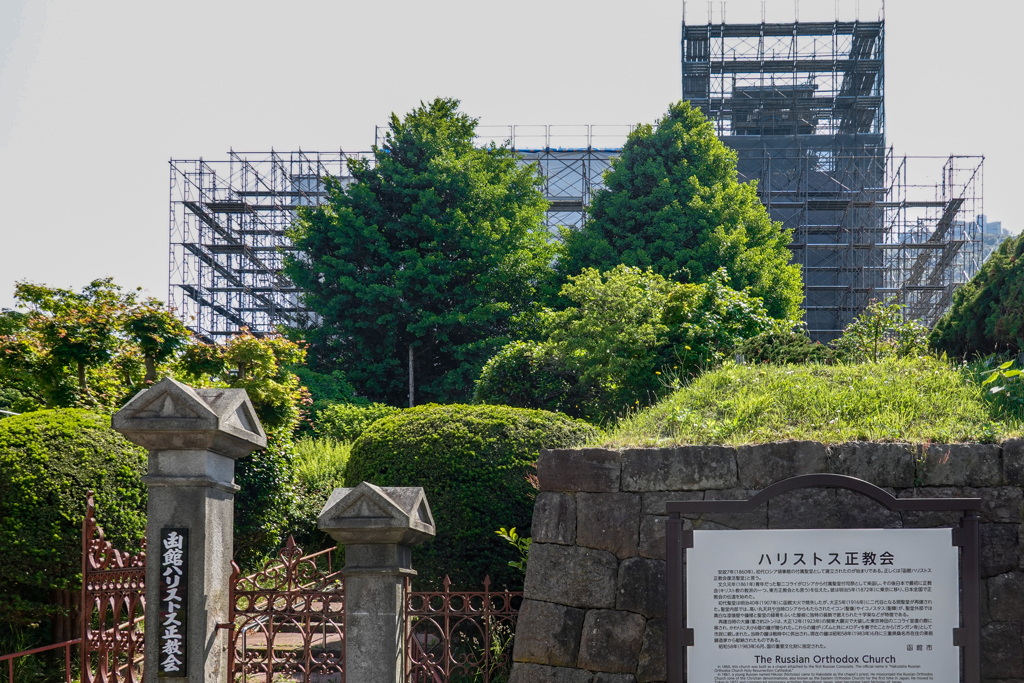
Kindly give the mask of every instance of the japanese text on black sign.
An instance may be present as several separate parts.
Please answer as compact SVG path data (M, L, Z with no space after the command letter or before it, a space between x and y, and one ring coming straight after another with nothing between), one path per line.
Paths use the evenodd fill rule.
M188 566L188 528L165 528L161 530L159 608L160 615L159 644L159 675L169 677L185 677L187 673L187 602Z

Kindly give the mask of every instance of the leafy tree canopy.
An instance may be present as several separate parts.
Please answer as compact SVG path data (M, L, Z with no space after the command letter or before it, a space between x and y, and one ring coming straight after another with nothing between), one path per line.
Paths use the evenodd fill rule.
M654 125L641 125L631 133L620 156L606 176L607 188L595 192L588 221L579 232L565 231L565 255L558 266L563 276L574 275L588 266L605 272L619 264L647 268L670 279L700 283L724 266L735 290L749 289L751 294L762 299L769 315L778 319L797 319L803 295L799 266L790 263L788 245L791 234L772 221L757 196L755 183L738 183L735 154L717 138L710 122L686 101L671 105L666 116Z
M675 378L691 376L705 367L717 365L743 340L767 331L788 329L792 323L769 317L759 297L731 289L724 267L702 284L675 283L649 270L619 265L604 274L588 267L579 275L569 277L559 296L572 304L561 311L544 310L538 317L544 340L540 342L515 342L506 346L486 364L476 385L475 397L478 402L545 408L596 422L605 422L623 414L629 409L650 404L675 387Z
M1020 353L1024 348L1024 235L1001 243L993 255L985 262L972 280L954 291L952 308L936 323L929 341L933 347L959 357L966 357L1003 352Z
M190 337L189 330L160 302L151 298L140 300L136 292L126 292L109 278L94 280L79 292L26 282L16 283L15 297L19 310L0 311L0 388L21 398L14 403L22 410L64 407L85 407L113 410L142 387L157 380L157 365L167 362Z
M437 99L414 110L401 119L393 114L382 147L374 149L374 162L352 162L353 183L346 185L327 179L328 203L302 209L291 239L298 252L286 262L288 275L306 292L305 301L322 319L322 327L305 332L318 370L342 367L359 395L397 405L407 400L409 348L413 350L417 401L452 401L467 397L484 361L508 340L512 317L529 308L549 274L554 252L541 221L547 204L538 188L541 182L535 166L522 166L508 147L474 147L476 120L458 111L458 100Z

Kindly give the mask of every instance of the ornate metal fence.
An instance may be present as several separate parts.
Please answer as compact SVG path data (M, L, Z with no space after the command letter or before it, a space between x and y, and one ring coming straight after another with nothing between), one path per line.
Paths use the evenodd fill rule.
M221 626L233 630L233 646L230 650L230 664L236 682L292 680L308 683L344 683L344 590L340 573L330 567L330 555L334 548L306 556L290 535L286 547L281 550L277 562L250 576L240 576L239 568L235 564L230 586L231 621ZM326 572L317 567L317 558L328 564Z
M523 593L510 591L490 592L490 577L484 579L484 590L480 592L452 592L450 579L445 576L443 592L413 592L407 580L406 592L408 683L499 683L507 680L511 669L513 643L516 623Z
M144 637L143 633L145 602L145 540L141 552L134 555L113 548L110 542L105 540L102 528L97 524L94 498L91 491L87 498L87 508L83 528L83 582L81 616L82 620L81 683L139 683L142 679Z

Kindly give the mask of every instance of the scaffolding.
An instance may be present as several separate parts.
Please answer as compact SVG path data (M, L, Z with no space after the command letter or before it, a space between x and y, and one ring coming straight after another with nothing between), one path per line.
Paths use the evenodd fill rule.
M300 290L283 273L283 258L293 248L286 233L295 218L297 207L321 204L325 200L324 178L330 176L350 181L349 161L367 156L363 153L328 152L238 153L231 151L226 160L170 160L170 224L169 303L189 328L205 340L214 341L237 333L243 326L257 335L276 331L279 326L304 327L317 322L301 302Z
M226 160L170 160L170 223L169 302L189 328L208 342L223 339L245 327L257 335L275 332L282 327L309 327L319 322L302 300L301 291L283 272L283 256L294 251L287 233L301 207L325 202L324 177L332 176L350 183L349 160L374 158L372 152L291 152L245 153L231 151ZM549 202L545 223L554 235L562 226L575 230L582 226L593 192L602 186L603 177L630 132L631 126L482 126L478 128L477 145L510 144L522 157L522 164L536 163L544 180L541 190Z
M791 258L802 267L804 283L804 322L812 338L823 343L835 338L873 300L895 296L905 305L904 314L931 326L949 304L953 290L976 272L982 257L982 233L974 218L982 213L982 158L949 156L935 182L910 181L927 176L936 159L897 157L885 141L884 90L884 21L756 23L687 25L684 18L682 33L682 96L709 116L720 139L737 153L740 181L758 181L758 194L772 217L792 232Z

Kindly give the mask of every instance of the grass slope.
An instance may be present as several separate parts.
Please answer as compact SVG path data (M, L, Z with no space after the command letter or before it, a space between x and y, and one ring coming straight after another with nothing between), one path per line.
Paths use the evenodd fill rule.
M616 447L686 444L738 444L787 440L812 440L835 443L857 440L927 442L991 442L1022 434L1021 414L1008 415L991 406L973 371L930 357L920 357L853 365L729 365L705 374L656 405L625 418L603 436L602 445Z

